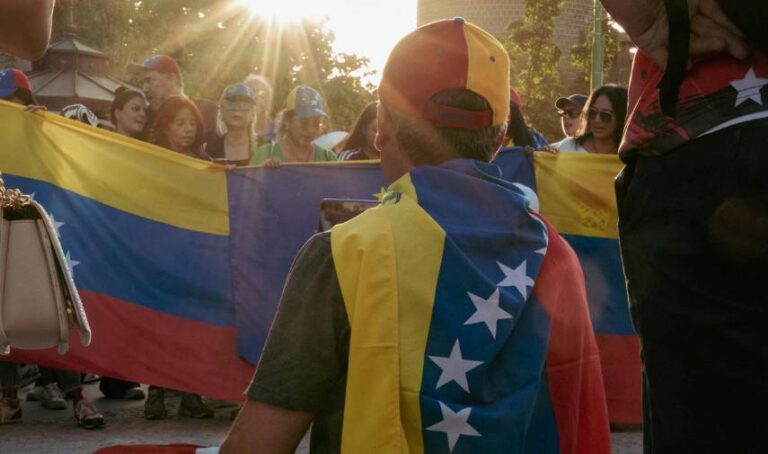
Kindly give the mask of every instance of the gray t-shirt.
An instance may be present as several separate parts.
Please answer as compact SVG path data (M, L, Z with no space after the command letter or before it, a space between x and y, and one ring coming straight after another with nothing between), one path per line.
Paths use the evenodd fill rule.
M336 273L330 246L330 232L314 235L302 248L295 259L286 281L276 315L252 382L247 392L248 398L286 409L313 413L315 416L311 434L310 449L312 453L334 453L340 451L349 346L350 328Z

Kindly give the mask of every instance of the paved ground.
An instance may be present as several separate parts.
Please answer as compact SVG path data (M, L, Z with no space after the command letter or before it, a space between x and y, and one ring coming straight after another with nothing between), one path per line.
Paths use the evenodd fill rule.
M100 447L119 444L156 443L190 443L205 446L216 446L224 436L231 423L230 416L233 408L222 402L213 402L218 411L214 420L199 420L173 417L163 421L148 421L143 418L143 401L131 402L109 400L102 397L96 385L85 385L85 394L94 401L106 418L106 428L94 431L86 431L76 426L71 409L56 411L43 409L37 402L23 402L24 420L22 424L0 426L0 454L91 453ZM641 454L641 434L637 432L613 434L613 454ZM179 397L167 399L168 412L175 416ZM303 453L308 452L304 442L298 452Z

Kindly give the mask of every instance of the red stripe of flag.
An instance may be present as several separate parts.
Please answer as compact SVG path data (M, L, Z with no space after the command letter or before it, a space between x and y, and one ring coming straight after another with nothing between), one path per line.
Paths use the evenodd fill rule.
M81 292L93 333L93 341L88 348L81 347L77 335L72 334L69 354L61 356L53 349L34 351L13 350L10 360L64 369L83 371L200 394L207 397L240 401L253 373L253 366L237 357L234 327L218 326L185 319L96 293Z
M583 274L575 253L557 233L552 225L545 221L549 234L549 241L546 255L534 289L535 295L550 317L551 329L546 362L546 369L550 396L557 425L561 454L611 454L610 443L609 423L599 357L587 306Z

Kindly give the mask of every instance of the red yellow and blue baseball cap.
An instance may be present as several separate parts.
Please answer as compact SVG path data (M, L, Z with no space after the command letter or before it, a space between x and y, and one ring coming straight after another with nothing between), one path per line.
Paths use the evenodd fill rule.
M25 73L16 68L8 68L0 72L0 98L8 98L15 94L20 89L25 90L31 93L32 91L31 84Z
M148 56L141 64L131 63L129 68L136 70L152 70L167 74L174 74L179 78L181 78L181 71L175 60L170 56L162 54Z
M292 90L289 94L286 101L286 110L293 110L296 116L304 118L310 117L327 116L326 112L323 109L323 102L322 97L319 92L312 88L304 85L299 85Z
M502 124L506 121L509 113L510 91L509 73L510 67L508 54L499 41L487 32L461 18L433 22L420 27L401 39L392 51L385 66L379 90L379 98L384 105L407 115L424 119L437 126L465 129L475 129ZM485 99L491 107L491 111L472 111L441 105L432 101L432 97L438 93L449 89L463 89L472 91Z

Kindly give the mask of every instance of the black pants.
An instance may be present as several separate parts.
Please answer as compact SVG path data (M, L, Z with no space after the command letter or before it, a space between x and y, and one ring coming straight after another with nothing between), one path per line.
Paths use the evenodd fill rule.
M621 245L633 322L641 340L643 365L644 439L645 453L768 453L768 121L762 120L738 125L697 139L661 157L640 157L626 167L616 182L619 207Z

